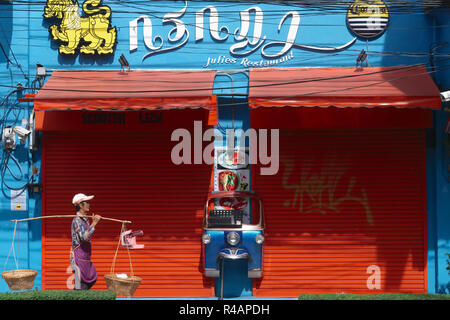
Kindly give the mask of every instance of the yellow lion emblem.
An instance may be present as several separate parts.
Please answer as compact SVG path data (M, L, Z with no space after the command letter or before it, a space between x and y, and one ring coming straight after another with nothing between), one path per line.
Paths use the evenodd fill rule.
M54 40L58 40L68 43L59 45L59 52L62 54L75 54L81 40L80 52L86 54L108 54L113 53L116 39L116 28L110 28L110 21L111 11L110 7L104 5L100 6L102 0L87 0L83 3L82 8L87 17L81 17L78 2L73 3L72 0L48 0L43 15L46 18L53 18L61 19L60 25L50 25L49 30Z

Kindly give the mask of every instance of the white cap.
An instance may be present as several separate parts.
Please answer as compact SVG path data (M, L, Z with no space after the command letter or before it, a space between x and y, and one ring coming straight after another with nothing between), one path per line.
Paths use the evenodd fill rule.
M82 193L79 193L74 196L72 201L73 205L79 204L79 203L83 201L87 201L93 199L94 197L94 195L88 196Z

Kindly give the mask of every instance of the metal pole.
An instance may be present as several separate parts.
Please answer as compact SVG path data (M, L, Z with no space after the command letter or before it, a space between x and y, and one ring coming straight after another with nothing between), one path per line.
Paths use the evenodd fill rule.
M223 300L223 285L224 269L224 264L225 260L226 259L222 258L221 275L221 291L220 295L219 300Z
M32 218L21 219L9 220L12 222L17 222L33 220L39 219L52 218L62 218L77 217L77 215L54 215L52 216L44 216ZM103 217L100 219L105 220L107 220L124 223L131 223L131 221L114 219L112 218ZM90 216L83 216L81 217L92 218L91 216Z

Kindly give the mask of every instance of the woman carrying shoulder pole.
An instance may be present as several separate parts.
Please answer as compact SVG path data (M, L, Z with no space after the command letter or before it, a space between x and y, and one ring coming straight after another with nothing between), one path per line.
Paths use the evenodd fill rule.
M70 260L71 266L75 275L75 290L89 290L95 283L97 279L97 273L94 265L91 260L91 237L95 230L96 226L101 219L101 215L92 215L92 223L89 225L89 220L85 216L89 213L90 207L89 201L93 199L94 195L88 196L79 192L73 198L72 203L75 207L77 217L72 220L71 230L72 242L72 246L70 254Z

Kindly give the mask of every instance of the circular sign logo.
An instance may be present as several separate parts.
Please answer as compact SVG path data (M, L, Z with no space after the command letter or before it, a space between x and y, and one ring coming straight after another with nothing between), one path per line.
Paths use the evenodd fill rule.
M377 37L384 33L388 25L389 19L389 12L387 7L382 0L355 0L350 6L347 13L347 22L348 26L355 35L359 37L368 39Z

